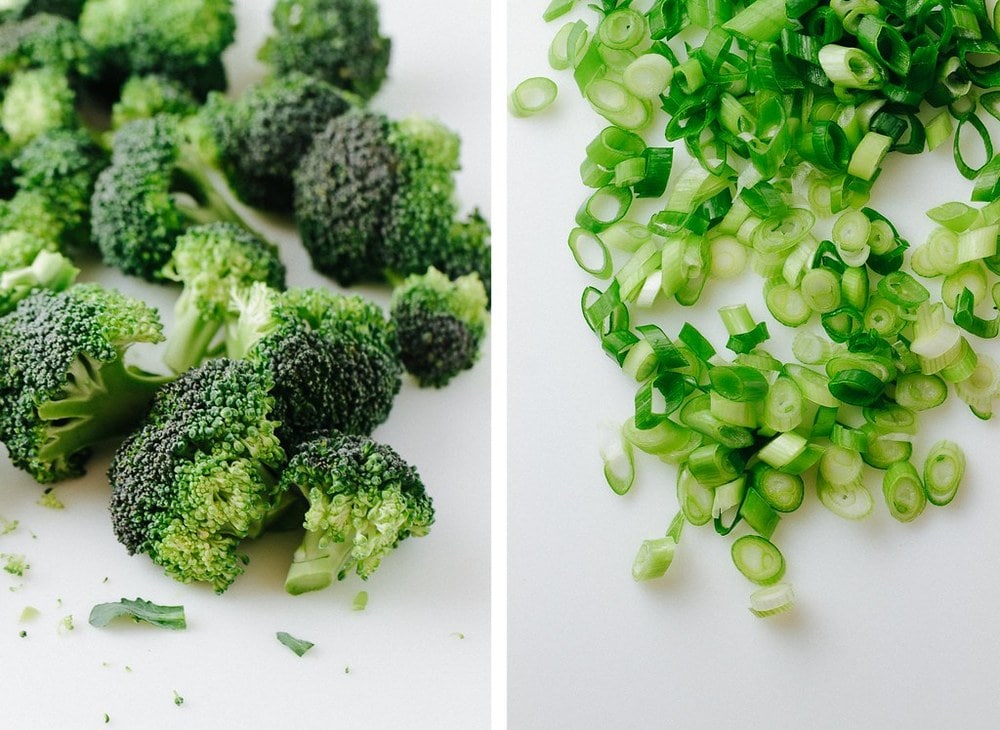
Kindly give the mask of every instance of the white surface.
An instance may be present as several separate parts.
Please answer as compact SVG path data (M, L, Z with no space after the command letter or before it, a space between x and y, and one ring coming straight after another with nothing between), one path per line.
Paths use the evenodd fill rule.
M489 347L480 362L441 391L421 390L407 379L390 417L375 433L418 467L436 503L437 521L428 537L406 541L367 584L354 577L323 592L293 598L283 592L283 575L298 538L292 534L268 536L247 548L252 560L245 575L220 597L204 587L179 584L166 577L144 556L129 557L113 537L107 512L106 453L95 456L86 478L57 486L55 493L67 507L57 512L35 504L43 490L4 460L0 467L0 515L21 522L16 532L0 536L0 553L25 553L31 566L23 581L0 572L0 659L4 667L0 698L4 727L101 728L108 712L112 727L154 729L172 727L393 727L484 728L489 721ZM466 209L478 204L489 216L489 61L487 5L447 0L431 4L381 0L383 29L394 41L390 80L371 105L397 118L416 112L437 116L461 133L464 145L459 194ZM86 624L93 604L138 596L163 604L184 604L190 627L183 633L126 623L100 630ZM262 75L252 58L268 27L270 2L238 2L239 40L228 56L234 92ZM335 285L313 273L290 228L277 222L269 230L281 243L291 285ZM162 307L168 320L174 291L105 273L88 272L88 277L116 283ZM282 630L315 643L315 648L299 659L274 638ZM360 588L371 594L367 611L354 613L351 600ZM30 604L42 613L35 621L20 624L21 609ZM368 286L360 290L386 304L387 290ZM72 614L75 630L57 633L58 623ZM174 690L185 698L182 708L174 705Z
M603 480L597 449L597 425L604 419L624 420L630 412L634 390L586 328L580 314L580 293L589 280L573 263L565 241L577 208L587 193L577 173L585 145L605 124L584 105L570 76L547 68L547 44L565 18L547 25L540 18L545 2L511 0L508 5L508 89L530 75L548 75L559 83L560 97L549 111L529 120L509 119L508 188L509 230L509 502L508 709L510 730L638 728L995 728L1000 699L995 682L1000 663L996 608L1000 593L1000 554L997 422L981 423L957 402L924 416L914 455L920 461L932 441L946 436L961 441L969 458L968 476L956 500L946 508L929 507L916 522L903 526L889 518L878 490L876 515L853 524L829 514L808 490L805 507L783 520L774 537L786 558L798 601L793 614L759 621L746 610L752 586L731 566L729 543L710 529L687 526L669 574L660 581L636 585L629 572L640 541L662 535L676 510L673 468L638 454L639 479L627 497L614 496ZM930 227L923 211L947 200L967 200L971 186L954 171L949 147L917 159L895 157L887 166L871 204L894 220L911 243L921 242ZM716 285L693 311L665 307L656 321L672 336L688 318L719 340L718 306L746 301L763 318L759 280L750 272L737 286ZM787 331L772 327L781 353L787 352ZM998 356L998 342L975 342L978 350ZM594 16L582 8L570 18Z

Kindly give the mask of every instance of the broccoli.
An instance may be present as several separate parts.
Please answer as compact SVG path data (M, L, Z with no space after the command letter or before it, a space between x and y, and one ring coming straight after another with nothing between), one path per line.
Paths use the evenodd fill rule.
M199 117L183 119L169 115L161 115L153 118L131 121L114 134L111 164L98 177L91 203L92 236L107 264L151 281L163 281L164 269L172 254L176 238L190 225L221 221L235 222L249 228L219 190L220 182L203 136L204 130Z
M7 20L33 17L38 14L51 14L74 20L78 18L83 7L85 0L8 0L0 4L0 19Z
M90 202L97 177L108 163L106 153L82 129L56 130L39 135L25 146L14 159L13 166L17 173L16 181L18 192L8 208L12 215L0 217L0 221L11 227L38 231L41 224L53 231L52 236L63 246L81 248L90 247ZM37 198L48 213L40 218L32 216L33 203L24 207L15 199L25 195Z
M280 293L255 283L244 296L236 298L237 319L227 334L227 354L231 357L243 357L265 364L275 381L276 418L282 423L279 434L286 445L300 441L305 434L318 430L368 434L386 419L401 385L402 366L399 359L395 328L377 305L359 296L346 296L323 289L296 288Z
M235 22L231 0L87 0L79 19L80 34L95 50L102 65L102 76L107 87L116 88L130 75L160 73L180 81L201 98L210 90L222 90L227 86L221 55L235 38Z
M77 25L65 17L42 13L21 20L4 22L0 27L0 75L7 77L20 70L43 67L58 70L71 77L92 75L95 69L93 51L80 35Z
M117 450L108 473L112 490L110 508L114 533L130 554L145 553L170 576L182 582L204 581L222 593L243 571L247 558L238 551L241 540L259 534L275 518L295 503L279 490L278 477L286 456L276 436L270 375L257 363L222 358L210 361L164 386L155 398L145 422Z
M324 81L294 71L287 76L272 78L250 87L239 97L231 102L213 93L206 113L218 151L220 164L237 196L252 206L281 211L290 211L292 206L292 173L296 164L309 147L314 136L325 127L329 120L344 113L351 107L352 98Z
M266 40L259 53L260 59L272 67L279 76L298 71L315 76L367 99L374 95L385 80L391 46L390 39L380 36L378 8L374 0L277 0L272 15L274 34Z
M182 283L184 288L175 305L175 324L168 340L164 361L174 372L182 372L201 363L208 353L212 342L229 318L231 298L244 293L253 282L262 282L273 289L285 289L285 269L274 246L242 228L230 223L216 223L191 228L178 238L172 257L162 273L164 278Z
M392 449L365 436L334 434L319 437L304 444L290 460L281 477L281 488L305 495L309 505L304 521L305 535L302 543L296 550L285 583L286 590L294 595L330 586L335 576L340 581L352 570L366 580L404 538L426 535L434 520L433 504L418 473Z
M172 114L183 117L193 114L198 108L197 101L185 86L175 79L159 74L131 76L122 87L119 99L114 103L112 110L111 127L115 130L136 119L146 119L162 114Z
M452 224L449 235L449 242L444 254L434 266L452 279L469 274L477 274L486 292L488 309L491 301L491 256L490 237L491 231L488 223L476 209L463 220L457 220Z
M458 168L459 138L437 122L415 118L394 122L374 112L354 110L330 121L304 156L294 174L295 189L294 208L300 234L315 268L346 286L365 280L384 280L389 273L401 276L424 272L432 265L454 276L470 272L457 269L477 262L468 250L470 236L455 227L456 212L454 173Z
M75 127L78 123L75 106L76 95L64 73L58 69L44 67L19 71L14 73L6 89L0 109L0 124L13 145L21 147L38 135L49 130Z
M475 273L452 280L432 266L425 274L409 276L394 289L390 305L390 315L396 327L400 345L400 357L407 371L416 377L421 386L442 387L463 370L471 368L478 358L488 319L485 289Z
M27 266L3 270L0 274L0 315L4 315L12 311L19 302L38 289L44 289L54 292L60 292L70 287L75 281L79 271L67 257L60 253L41 249Z
M29 472L38 482L47 483L82 474L90 447L104 440L126 434L141 420L156 390L167 380L124 363L127 349L137 343L154 343L162 340L161 325L154 309L117 291L94 284L79 284L59 293L38 290L19 303L14 311L0 319L0 370L5 376L0 382L0 439L6 444L14 465Z

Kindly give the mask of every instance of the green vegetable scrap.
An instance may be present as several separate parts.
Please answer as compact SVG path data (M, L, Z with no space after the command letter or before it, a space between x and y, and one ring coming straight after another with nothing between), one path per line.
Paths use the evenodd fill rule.
M186 620L183 606L172 606L158 605L140 598L132 600L123 598L118 602L104 603L95 605L90 612L89 619L90 625L99 628L103 628L116 619L123 617L131 618L135 623L146 623L157 627L178 630L186 629Z
M277 640L287 647L298 656L301 657L315 645L311 642L295 637L286 632L280 631L276 633Z

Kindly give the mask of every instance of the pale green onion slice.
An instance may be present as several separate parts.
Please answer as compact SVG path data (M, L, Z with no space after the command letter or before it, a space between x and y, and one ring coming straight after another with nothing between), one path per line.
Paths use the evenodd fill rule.
M777 434L792 431L802 423L803 417L803 401L801 392L797 385L789 377L779 376L770 387L764 400L761 418L762 423Z
M928 210L925 214L933 221L956 233L960 233L971 227L978 215L978 210L962 202L948 202Z
M803 276L800 286L802 297L811 310L821 313L831 312L841 306L841 285L840 280L834 272L825 268L817 268L809 271Z
M837 407L841 404L829 391L829 377L803 366L788 362L786 366L786 373L798 386L806 399L819 406Z
M739 275L745 270L748 258L749 250L732 235L722 235L711 239L709 244L711 265L711 275L717 279L726 279L733 278Z
M712 520L712 513L715 496L714 491L701 484L696 480L688 469L684 467L679 470L676 487L678 503L686 520L693 525L699 526L706 524Z
M756 584L765 586L774 584L782 578L785 572L785 561L780 551L768 540L758 535L744 535L737 539L731 547L731 556L736 567L747 579Z
M607 483L616 494L626 494L634 483L635 474L632 444L625 438L621 427L609 425L605 426L600 445L600 452L603 464L603 470Z
M631 187L642 181L646 174L646 160L642 157L637 157L624 160L615 166L614 171L613 184L619 187Z
M801 331L796 333L792 345L792 354L802 363L808 365L822 365L836 355L840 354L844 351L844 347L812 332Z
M980 261L973 261L961 265L958 269L945 277L942 283L941 292L941 300L948 308L954 310L957 305L958 298L964 289L968 289L972 295L974 304L985 301L989 285L987 271Z
M775 510L782 512L792 512L799 508L804 497L804 484L801 475L785 473L759 462L753 467L753 487L763 500Z
M819 474L832 485L841 485L851 483L860 480L862 476L864 464L860 453L835 445L831 445L825 451L818 464Z
M612 169L623 160L642 155L647 145L642 138L633 132L614 126L610 126L602 129L586 148L586 157L604 168Z
M641 544L632 566L632 576L635 581L644 581L662 577L668 570L673 560L677 543L673 537L667 536L662 538L646 540Z
M890 513L895 519L901 522L910 522L922 513L927 503L927 499L924 489L917 471L909 461L900 461L890 466L883 478L883 494Z
M644 15L627 7L621 7L605 15L598 27L597 37L603 45L613 49L632 49L648 38L648 24Z
M872 90L877 89L884 83L884 73L878 64L866 53L860 49L831 44L821 47L818 53L819 64L827 76L834 85L846 88Z
M953 127L951 115L946 110L942 110L931 118L925 123L924 128L928 150L933 150L950 139L952 135Z
M575 261L586 272L600 279L605 279L611 276L612 270L612 259L607 247L597 234L580 227L576 227L571 231L568 242Z
M754 428L758 426L757 408L754 402L731 400L723 397L718 392L713 390L710 394L711 407L710 412L721 421L736 426Z
M907 373L900 376L896 379L894 397L898 404L907 408L918 411L934 408L940 405L945 401L948 392L947 385L941 378L935 375L926 375L922 373Z
M958 236L958 242L955 261L960 264L985 258L997 254L997 238L1000 231L1000 225L995 224L962 231Z
M857 520L867 517L873 510L874 502L870 492L860 479L853 482L841 484L830 484L820 472L816 478L816 486L819 499L825 507L838 516L846 519Z
M714 490L712 513L713 519L719 520L725 524L732 524L738 510L744 499L746 479L742 476L718 486Z
M891 137L876 132L868 131L852 154L847 169L849 174L866 181L872 181L879 170L882 162L892 147L893 141Z
M659 96L669 85L673 79L674 69L667 58L657 53L648 53L639 56L625 68L622 74L623 84L627 90L635 96L643 99L656 100Z
M780 281L767 287L765 293L765 305L772 316L782 324L791 327L797 327L806 323L814 313L800 290L784 281Z
M928 501L937 506L943 506L949 503L954 499L965 472L966 463L964 453L957 444L949 440L941 440L934 444L929 451L923 466L923 477L925 490Z
M781 433L760 449L757 453L757 457L763 462L776 469L781 469L787 466L803 453L808 445L808 440L796 432L790 431Z
M628 91L620 84L607 78L603 78L595 81L586 88L586 97L599 113L615 113L624 111L628 106L630 95Z
M610 248L629 253L634 253L644 244L650 241L653 235L646 226L632 221L623 219L612 224L602 232L600 238Z
M629 443L644 452L658 456L685 447L690 441L690 431L672 421L665 419L647 429L641 429L636 426L634 418L630 418L623 426L622 433Z
M886 437L877 437L872 433L867 442L867 447L862 456L865 462L872 467L880 469L888 469L892 464L910 459L912 452L912 443L907 440L899 440Z
M631 190L616 187L612 185L606 185L593 193L583 204L577 213L576 220L580 227L595 233L602 231L612 224L622 219L628 211L633 201Z
M964 380L955 383L955 391L959 398L966 403L977 417L987 419L991 417L993 408L993 401L1000 392L1000 368L994 360L988 356L982 354L978 359L975 368L970 376Z
M570 11L575 3L575 0L551 0L543 14L543 20L547 22L560 17Z
M512 114L517 117L527 117L538 113L549 107L556 99L558 92L558 87L552 80L545 77L533 77L520 82L511 93L509 99L509 107Z
M627 96L626 105L623 109L615 111L602 108L599 104L595 104L592 99L588 96L595 110L610 122L626 129L633 130L641 130L649 124L653 117L653 108L650 102L625 91Z
M582 34L578 29L576 34L572 33L582 21L577 21L577 23L569 22L563 25L553 38L548 51L548 59L550 67L554 70L564 70L573 66L575 59L579 56L580 48L575 46L571 49L568 44L572 36L577 43L586 43L587 37L586 30Z
M763 587L756 590L750 595L750 611L757 617L768 617L788 612L794 605L794 595L791 585L786 583L778 583Z

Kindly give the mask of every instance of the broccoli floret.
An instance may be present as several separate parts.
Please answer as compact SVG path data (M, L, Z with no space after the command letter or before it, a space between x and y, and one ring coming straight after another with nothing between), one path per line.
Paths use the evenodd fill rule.
M284 489L301 492L310 504L303 523L306 531L302 544L296 550L285 583L286 590L293 594L322 589L353 571L366 580L404 538L426 535L434 520L434 508L419 474L392 449L365 436L336 434L309 441L292 457L282 475L281 484Z
M141 76L131 76L122 87L120 97L113 106L111 123L112 129L118 129L131 121L151 118L160 114L172 114L183 117L193 114L198 108L197 101L187 88L177 80L158 74L150 74Z
M37 14L51 14L61 16L74 21L78 18L86 0L6 0L0 3L0 19L6 20L13 19L28 18Z
M164 278L182 283L184 288L175 305L174 328L168 339L164 361L174 372L183 372L201 363L208 354L213 340L230 318L232 297L244 295L254 282L261 282L274 289L285 289L285 268L280 259L276 247L242 228L231 223L216 223L192 228L178 238L172 257L162 273Z
M161 327L156 310L117 291L94 284L80 284L58 294L40 290L20 302L15 310L0 320L0 396L0 438L7 446L14 465L31 473L38 482L51 482L81 474L91 445L127 433L141 420L151 399L166 378L154 376L124 362L126 351L135 343L162 341Z
M400 347L400 357L407 371L415 377L421 386L442 387L463 370L471 368L478 359L488 320L486 292L476 273L470 274L452 280L432 266L425 274L408 276L393 292L390 307L390 314L396 326Z
M19 71L13 75L5 91L0 111L0 125L16 148L22 146L40 134L53 129L70 128L77 125L75 102L76 96L66 76L62 71L52 68L40 68Z
M278 75L298 71L319 77L336 86L353 92L366 99L374 95L385 80L391 45L390 40L380 35L378 7L373 0L277 0L272 15L274 33L265 43L259 53L260 59L272 66Z
M241 540L258 534L292 503L279 489L277 476L286 456L276 436L270 375L258 365L247 361L214 359L163 387L155 399L146 421L117 451L109 471L112 492L110 508L114 533L130 554L145 553L175 579L185 582L205 581L222 593L243 571L247 558L238 551Z
M176 239L189 225L223 221L234 222L249 228L216 187L219 183L213 163L205 154L202 142L203 130L197 118L182 120L169 114L128 123L114 134L111 164L98 177L91 203L92 236L107 264L151 281L162 281L164 268L173 252Z
M102 75L110 86L116 86L130 75L160 73L181 81L197 95L203 97L208 91L225 89L225 75L220 55L234 41L235 21L230 0L172 0L166 3L159 0L88 0L79 19L81 35L96 51L104 67Z
M294 71L287 76L272 78L250 87L240 97L230 102L219 95L213 95L206 111L218 149L220 164L237 196L252 206L281 211L290 211L292 207L292 171L318 132L324 128L330 119L342 114L351 107L352 98L326 82Z
M41 249L30 264L23 267L4 270L0 275L0 315L4 315L12 311L20 301L39 289L43 289L53 292L60 292L70 287L75 281L79 271L67 257L60 253Z
M425 272L431 265L456 276L469 271L456 271L459 265L469 265L468 240L465 230L455 226L456 213L454 174L458 167L459 137L436 122L414 118L393 123L375 112L356 110L331 120L303 157L295 173L295 213L301 237L315 268L347 286L363 280L383 280L389 272L399 276Z
M22 149L13 162L17 175L18 196L30 193L43 197L52 218L58 221L61 228L56 240L64 246L82 248L90 246L90 202L98 175L108 164L107 156L85 131L77 130L56 130L39 135Z
M15 229L0 233L0 272L29 266L41 251L56 252L59 248L57 243L50 238L39 236L23 230Z
M435 266L452 279L469 274L477 274L484 287L487 298L487 309L490 305L491 295L491 254L490 239L491 231L488 223L482 216L478 210L474 210L466 219L454 221L449 234L450 240L446 253Z
M22 20L5 22L0 27L0 75L8 76L22 69L44 67L58 70L68 75L88 76L94 72L93 51L80 35L78 27L71 19L42 12Z
M291 289L286 292L276 292L256 283L245 297L237 297L235 306L240 315L226 337L229 357L243 357L265 364L275 380L276 417L282 424L279 433L284 444L294 444L310 432L335 430L366 435L386 419L401 385L402 366L399 359L395 328L377 305L361 297L340 295L324 289Z

